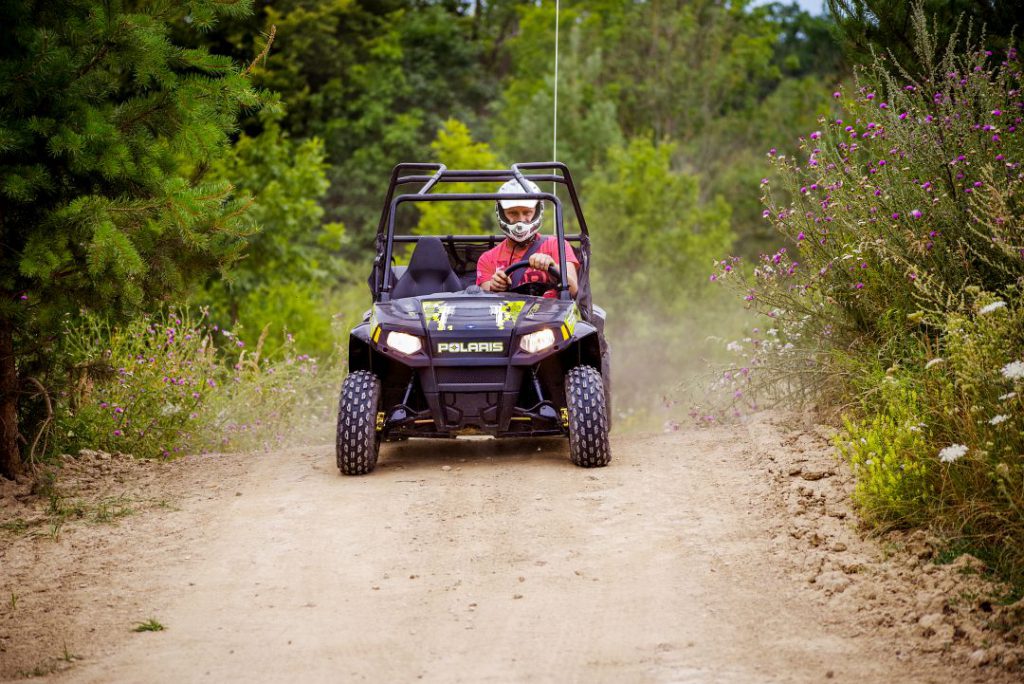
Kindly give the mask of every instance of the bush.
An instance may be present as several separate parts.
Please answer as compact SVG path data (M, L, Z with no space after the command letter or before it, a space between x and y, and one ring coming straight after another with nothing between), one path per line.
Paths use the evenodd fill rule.
M315 358L295 354L292 336L287 335L275 354L263 356L264 335L252 350L232 332L209 323L204 313L170 310L161 314L137 318L123 326L112 326L89 312L67 321L62 350L69 362L69 383L56 405L48 453L73 453L82 448L128 453L141 457L161 457L206 451L266 447L283 443L289 434L323 438L324 432L310 433L309 425L322 423L333 410L336 379L321 369Z
M871 519L884 524L910 525L931 524L982 549L1012 575L1024 578L1024 438L1024 415L1018 394L1024 373L1024 313L1019 302L1024 278L1024 206L1021 202L1024 154L1020 59L1013 48L1000 57L971 46L958 53L956 40L939 61L920 10L916 16L917 48L927 73L896 80L883 62L861 73L853 93L835 92L836 113L803 139L798 159L769 155L783 177L786 204L778 203L770 183L763 183L765 215L787 245L761 258L745 282L734 260L721 260L712 279L741 283L747 305L770 319L773 342L754 338L746 349L750 373L786 396L802 391L825 407L837 407L848 415L838 449L852 461L858 478L856 498Z

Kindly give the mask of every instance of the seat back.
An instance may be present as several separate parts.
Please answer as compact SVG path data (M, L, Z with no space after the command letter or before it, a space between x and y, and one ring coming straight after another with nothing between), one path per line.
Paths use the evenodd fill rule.
M444 292L455 292L463 289L461 282L452 267L448 255L440 238L432 236L427 236L419 238L407 268L393 287L391 297L395 299Z

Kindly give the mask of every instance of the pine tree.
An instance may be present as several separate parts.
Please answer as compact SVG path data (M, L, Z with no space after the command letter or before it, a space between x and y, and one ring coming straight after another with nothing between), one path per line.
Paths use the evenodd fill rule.
M63 317L84 307L118 317L178 296L197 278L227 265L238 256L250 226L245 197L236 197L229 182L208 180L207 170L229 144L240 110L259 108L269 97L250 86L247 69L226 57L176 44L170 39L172 25L187 25L197 30L208 30L218 19L250 13L252 0L191 0L173 3L160 0L0 0L0 275L0 474L11 479L23 469L22 457L42 421L31 420L24 398L45 385L39 380L57 361L47 352L61 328Z

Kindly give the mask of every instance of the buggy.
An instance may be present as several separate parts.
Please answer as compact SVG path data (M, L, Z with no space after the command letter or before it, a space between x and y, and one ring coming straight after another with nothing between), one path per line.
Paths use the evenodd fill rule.
M609 349L604 337L605 312L592 304L589 275L591 257L589 235L570 172L563 163L514 163L509 170L449 170L442 164L401 163L393 169L376 236L376 255L369 281L374 305L349 335L349 372L341 388L337 427L337 465L343 475L363 475L375 469L381 442L411 438L450 438L472 434L506 437L567 436L571 462L586 468L609 464L610 394ZM549 270L548 283L529 282L500 293L487 292L476 284L476 262L481 255L504 239L504 235L396 235L396 212L402 203L479 201L500 199L544 200L554 207L558 260ZM527 180L564 185L575 213L578 232L566 235L562 202L555 193L528 192ZM503 195L492 191L443 193L434 190L444 183L493 184L517 179L524 193ZM566 274L566 241L574 246L579 261L576 299L570 296ZM395 265L396 245L413 244L407 267ZM527 260L508 265L506 274L528 266ZM419 186L414 192L395 195L401 186ZM553 288L555 297L542 295Z

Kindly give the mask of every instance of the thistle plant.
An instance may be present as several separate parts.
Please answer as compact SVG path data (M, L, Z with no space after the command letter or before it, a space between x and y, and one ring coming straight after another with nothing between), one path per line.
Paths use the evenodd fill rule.
M1024 578L1024 413L1019 397L1024 379L1024 311L1020 305L1024 274L1024 168L1024 101L1021 59L1013 47L998 54L979 48L973 39L954 40L940 57L920 9L915 14L916 47L923 72L913 75L881 60L860 73L852 89L834 91L834 113L800 139L797 155L767 154L783 180L778 188L762 182L764 214L785 244L745 271L733 260L719 260L711 277L738 285L747 306L764 316L774 336L770 340L753 338L741 346L754 381L780 397L801 393L846 416L837 444L858 474L856 498L869 518L883 524L909 525L930 524L973 543L1012 575Z
M323 414L332 410L337 379L312 356L294 353L294 339L289 333L270 357L263 354L265 333L250 350L237 333L210 323L206 311L169 310L157 315L139 317L126 324L114 325L87 312L67 321L62 353L69 361L70 389L58 400L54 424L44 449L50 453L73 453L84 447L151 458L169 458L189 453L264 448L296 441L296 436L310 440L323 439Z

